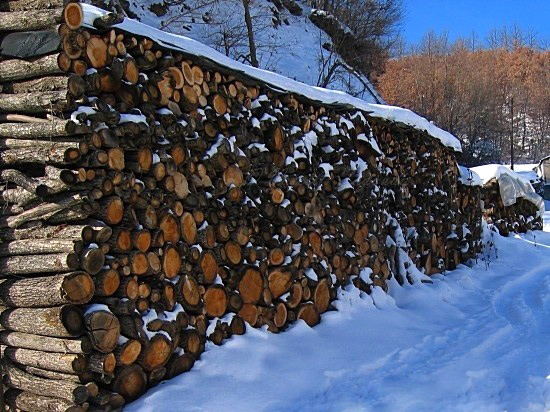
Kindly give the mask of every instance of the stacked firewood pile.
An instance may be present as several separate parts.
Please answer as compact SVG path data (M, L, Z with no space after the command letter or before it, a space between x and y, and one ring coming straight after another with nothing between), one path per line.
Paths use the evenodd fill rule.
M458 187L458 192L456 200L459 212L457 216L455 224L458 235L456 239L464 239L459 241L463 260L468 258L473 259L482 251L482 219L481 196L482 187L469 181L463 181L459 178Z
M514 204L505 207L501 197L498 181L494 180L486 184L482 189L482 197L484 204L484 208L483 212L487 221L494 224L502 236L508 236L511 232L520 233L524 233L530 230L543 230L543 224L542 217L539 212L539 208L535 204L528 200L521 197L517 198Z
M351 283L369 293L374 286L387 290L390 279L413 282L408 269L415 265L429 274L439 273L471 257L478 247L479 229L475 196L467 191L459 195L455 154L427 133L346 107L328 106L280 91L210 62L162 46L148 37L110 26L117 16L101 17L94 30L82 28L83 11L78 3L63 4L62 0L7 0L0 5L0 29L17 35L12 41L46 35L52 48L16 48L0 62L0 169L2 209L0 220L0 305L0 348L4 366L7 404L15 410L114 410L163 380L190 369L209 341L216 345L245 331L245 323L278 332L300 318L313 327L330 307L338 287Z

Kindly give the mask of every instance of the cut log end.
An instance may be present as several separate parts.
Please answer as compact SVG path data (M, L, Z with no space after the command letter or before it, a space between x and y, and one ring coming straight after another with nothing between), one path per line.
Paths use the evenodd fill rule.
M170 341L163 335L155 335L150 341L148 345L142 350L138 360L141 366L147 371L152 371L164 365L168 360L172 352L172 346Z
M94 294L95 286L90 274L83 272L77 272L65 277L62 286L68 301L75 304L80 304L88 302Z
M238 286L240 294L242 298L244 303L254 304L258 302L262 296L263 288L263 282L262 277L258 269L252 267L248 267L245 271Z
M74 30L79 29L82 25L84 17L81 5L78 3L70 3L65 7L64 14L64 19L69 29Z
M108 353L113 351L117 345L120 334L120 325L117 317L111 313L104 311L97 311L86 315L86 326L92 345L99 351L103 353Z
M73 336L80 336L84 331L84 321L82 313L78 307L73 305L64 305L61 310L61 319L62 323L65 327L68 333Z
M145 392L147 382L147 378L142 368L138 365L131 365L127 367L124 367L115 374L116 377L113 383L113 390L123 396L127 402L129 402L135 399Z

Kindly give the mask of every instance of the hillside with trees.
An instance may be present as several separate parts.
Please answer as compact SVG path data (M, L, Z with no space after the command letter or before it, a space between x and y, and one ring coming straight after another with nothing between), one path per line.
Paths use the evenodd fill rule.
M513 152L515 162L531 163L550 153L550 52L533 38L515 30L503 29L492 33L485 45L481 47L476 41L458 40L450 44L446 37L428 33L418 47L413 48L411 53L398 57L387 62L384 74L378 78L379 91L388 103L410 108L460 138L463 144L463 162L470 166L487 163L509 163Z
M164 0L87 0L95 5L106 8L118 7L127 15L153 27L192 38L210 46L234 60L256 67L276 72L307 84L344 91L371 102L381 102L380 98L368 80L374 75L379 75L397 38L399 25L403 12L401 0Z

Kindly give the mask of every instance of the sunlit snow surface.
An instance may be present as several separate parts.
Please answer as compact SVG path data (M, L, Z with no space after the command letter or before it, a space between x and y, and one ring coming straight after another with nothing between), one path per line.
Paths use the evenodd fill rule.
M393 411L547 411L550 407L550 322L550 232L535 232L508 238L493 236L496 247L485 249L485 262L480 258L473 269L465 266L434 279L434 285L420 284L403 287L393 284L389 296L378 290L369 296L352 289L343 292L336 304L338 310L323 315L321 324L312 329L300 321L283 334L275 335L263 330L248 328L246 335L232 338L220 347L209 346L192 371L161 384L127 407L127 411ZM550 212L545 213L545 231L550 230Z

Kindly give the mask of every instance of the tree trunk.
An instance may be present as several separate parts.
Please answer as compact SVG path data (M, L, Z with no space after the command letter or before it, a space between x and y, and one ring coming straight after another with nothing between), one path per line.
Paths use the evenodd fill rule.
M256 52L256 47L254 39L254 35L252 21L250 13L250 0L243 0L243 4L245 15L245 22L246 26L249 45L250 58L250 62L253 67L259 67Z
M74 163L80 159L80 153L75 143L56 142L52 142L48 144L40 145L39 142L33 147L25 147L14 149L5 150L0 152L0 166L16 165L30 163L58 165L64 166Z
M58 372L19 364L15 365L23 371L35 376L56 380L66 381L81 384L85 384L88 389L90 396L98 392L97 384L91 381L95 378L94 377L91 371L86 371L82 373L77 375Z
M38 139L58 137L63 137L81 133L87 131L87 128L82 126L78 126L70 120L57 120L41 123L6 123L0 124L0 137L19 139Z
M63 7L67 0L4 0L0 5L0 11L4 11L6 12L13 11L34 10L38 10L55 8L59 8Z
M76 195L66 196L58 200L54 203L44 203L32 209L30 209L16 216L12 216L6 219L6 223L8 227L15 228L29 221L43 219L50 217L55 213L61 210L73 207L84 202L84 199L78 194Z
M46 352L7 346L0 346L0 351L3 358L6 358L13 362L20 364L63 373L72 374L82 373L86 367L86 360L83 355L75 354L67 354L51 352Z
M68 90L68 76L46 76L35 79L0 84L0 89L2 93L10 94L51 91L62 90Z
M95 242L100 244L106 242L110 237L113 230L107 226L75 225L68 225L65 224L57 226L46 226L38 225L33 227L21 229L0 229L0 239L5 242L9 241L31 239L65 239L82 240L88 243Z
M0 270L4 276L11 275L25 275L45 273L67 272L79 269L80 263L78 256L73 252L65 253L38 255L18 256L14 256L0 259Z
M51 114L58 113L75 108L67 99L67 91L48 91L50 92L32 93L8 94L0 94L0 111L9 112L31 113L42 114Z
M24 240L14 241L0 245L0 257L23 255L34 255L60 253L67 253L75 251L75 241L71 239L46 239L42 240L38 239L30 239Z

